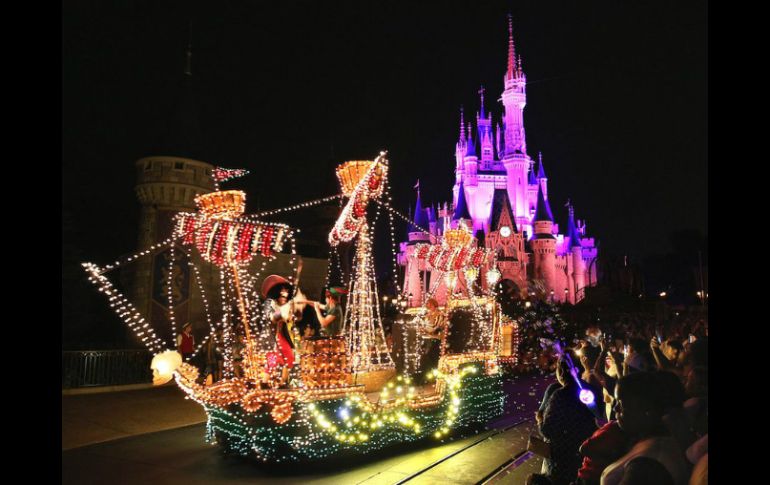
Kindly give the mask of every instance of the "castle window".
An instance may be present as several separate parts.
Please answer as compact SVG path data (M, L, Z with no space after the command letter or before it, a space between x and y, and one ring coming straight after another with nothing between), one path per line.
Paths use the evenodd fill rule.
M182 162L175 162L174 167L175 170L183 170L184 168L184 163Z
M147 171L151 170L152 168L152 161L146 161L145 163L144 170Z

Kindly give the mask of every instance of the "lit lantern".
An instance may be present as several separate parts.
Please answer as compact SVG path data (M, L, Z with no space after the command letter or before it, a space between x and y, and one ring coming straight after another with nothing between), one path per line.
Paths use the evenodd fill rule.
M153 371L153 385L162 385L170 381L173 377L174 372L182 363L182 356L176 351L170 350L154 355L151 364L151 368Z
M499 270L495 267L488 271L486 275L487 281L490 286L494 286L500 279L502 275L501 274Z
M468 267L470 268L465 269L464 273L466 278L466 280L469 284L474 282L476 279L478 275L478 269L474 267Z
M448 291L453 291L457 280L457 276L455 272L448 272L445 276L445 281L447 288Z

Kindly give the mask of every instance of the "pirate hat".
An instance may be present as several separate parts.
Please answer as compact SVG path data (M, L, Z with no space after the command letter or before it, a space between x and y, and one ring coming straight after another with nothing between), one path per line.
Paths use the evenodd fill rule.
M282 277L278 275L271 275L266 277L262 284L261 289L261 294L263 298L274 297L278 295L273 295L274 291L272 290L277 290L280 286L285 286L289 287L289 291L291 294L293 287L287 279Z

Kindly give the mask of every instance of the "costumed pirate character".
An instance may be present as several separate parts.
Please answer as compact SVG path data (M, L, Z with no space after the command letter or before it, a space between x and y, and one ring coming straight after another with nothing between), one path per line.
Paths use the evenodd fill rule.
M264 342L273 342L278 352L277 354L269 355L267 364L269 369L277 364L282 366L281 379L280 383L281 387L288 385L289 373L294 365L294 350L299 344L299 332L295 324L301 317L304 305L299 302L305 298L300 291L285 278L278 275L269 275L263 282L261 289L262 297L266 299L263 308L263 315L268 324L263 330ZM300 259L296 281L299 282L299 273L301 272L302 264ZM273 362L273 358L277 358L277 362Z

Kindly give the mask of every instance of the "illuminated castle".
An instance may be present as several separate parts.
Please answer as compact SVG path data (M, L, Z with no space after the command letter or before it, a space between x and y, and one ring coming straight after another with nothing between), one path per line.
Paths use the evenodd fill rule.
M482 245L495 250L497 265L503 279L514 283L523 297L537 288L546 297L558 302L576 303L584 298L584 287L597 285L596 264L597 250L593 238L587 236L584 221L575 220L573 207L569 205L567 230L561 233L552 213L548 197L548 182L541 155L537 164L528 156L523 118L523 111L526 104L526 76L522 69L521 57L516 55L510 15L507 69L504 76L504 90L501 97L504 109L500 123L493 123L493 115L485 109L483 86L480 91L480 109L476 114L476 129L464 120L464 114L461 108L459 138L455 148L456 174L452 202L435 209L431 207L424 208L418 191L414 215L414 226L409 227L408 240L400 245L399 263L407 268L403 292L411 295L410 306L421 305L427 293L432 293L440 302L445 299L444 282L431 281L431 272L413 257L415 243L437 242L446 230L464 224L468 226ZM417 228L427 229L429 236Z

